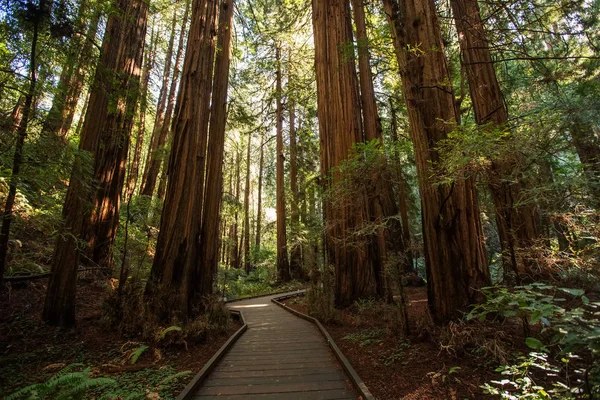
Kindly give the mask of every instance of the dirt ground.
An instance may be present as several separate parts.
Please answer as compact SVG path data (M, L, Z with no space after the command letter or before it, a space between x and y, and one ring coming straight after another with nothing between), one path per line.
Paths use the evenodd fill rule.
M10 288L0 293L0 397L37 382L43 382L66 366L77 363L92 367L92 375L116 379L123 393L138 391L148 394L156 392L161 394L159 398L173 398L240 326L239 322L232 322L226 333L209 337L204 344L174 344L164 348L151 348L143 354L135 364L131 363L131 352L145 343L133 336L123 336L103 321L103 302L109 288L101 279L79 281L77 296L77 323L75 328L67 331L46 326L41 319L47 280L41 280ZM175 379L166 379L184 371L190 371Z
M444 347L444 337L431 326L427 309L427 295L424 288L408 288L406 292L410 331L409 337L403 337L390 331L383 318L378 318L376 312L361 315L354 306L340 311L335 320L325 325L327 329L372 393L378 400L407 399L421 400L434 399L472 399L493 398L484 394L480 386L500 376L494 370L498 363L491 358L456 350L453 346ZM305 298L289 299L287 305L304 313L308 312Z

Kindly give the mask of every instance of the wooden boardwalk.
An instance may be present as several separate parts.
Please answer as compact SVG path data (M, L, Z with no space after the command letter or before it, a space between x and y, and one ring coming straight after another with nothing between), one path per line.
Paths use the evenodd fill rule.
M242 311L248 325L248 330L234 345L204 382L193 398L197 400L314 400L357 399L350 382L327 345L323 337L314 325L293 315L277 306L270 301L273 296L239 302L231 303L230 308Z

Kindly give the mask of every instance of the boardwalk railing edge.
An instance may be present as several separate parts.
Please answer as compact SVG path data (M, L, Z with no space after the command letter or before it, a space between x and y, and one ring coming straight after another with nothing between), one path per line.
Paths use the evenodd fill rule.
M291 308L282 303L281 301L291 298L305 295L305 291L300 292L270 299L272 302L289 312L299 317L315 324L328 343L330 347L346 372L359 394L363 400L375 400L375 398L357 373L354 369L349 361L342 352L324 326L316 319Z
M291 292L296 292L293 294L303 293L307 289L300 289L296 290L287 290L270 293L245 297L238 298L229 300L225 300L224 303L226 304L243 301L272 296L282 294L287 294Z
M191 399L196 391L216 366L217 364L229 350L242 334L246 331L248 327L242 312L237 310L228 310L232 314L238 315L243 325L238 329L216 353L212 357L194 377L177 397L176 400L184 400Z

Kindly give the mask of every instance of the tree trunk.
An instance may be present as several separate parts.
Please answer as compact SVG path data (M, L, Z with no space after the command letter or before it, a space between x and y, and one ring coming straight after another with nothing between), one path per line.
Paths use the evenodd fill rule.
M258 182L258 203L257 208L256 231L256 240L255 238L256 246L256 251L259 252L261 244L262 216L262 191L263 181L264 159L264 134L261 138L260 151L259 171Z
M162 83L158 101L156 115L145 167L142 190L140 194L152 197L159 171L164 157L159 154L159 150L164 146L169 130L170 119L174 108L175 94L181 62L184 42L184 31L186 27L189 10L189 1L188 1L182 23L175 65L175 71L171 80L171 68L177 19L177 12L174 10L171 33L166 55L165 67L163 72Z
M276 80L276 97L277 101L276 116L276 174L276 202L277 224L277 269L279 281L286 282L291 280L287 249L286 214L285 191L284 164L285 159L283 137L283 116L282 93L281 50L277 44L276 53L276 61L277 65Z
M575 117L570 129L571 139L588 180L588 189L593 198L593 203L597 209L600 209L600 137L594 131L593 127L589 126L583 126Z
M154 67L156 59L156 52L157 40L155 34L155 22L153 25L149 47L150 50L145 53L146 61L141 81L141 85L140 110L138 118L138 126L133 158L130 167L127 180L126 199L130 199L134 192L137 182L139 171L139 166L145 134L146 116L150 75Z
M52 104L42 128L42 132L64 140L68 134L72 124L78 102L81 96L87 71L94 53L94 44L101 16L100 6L92 14L85 35L78 35L73 39L69 50L70 56L63 68ZM87 23L86 14L90 12L88 1L82 1L78 14L79 26L75 28L80 32L84 31Z
M380 225L375 240L381 263L375 263L378 292L381 297L387 296L391 300L391 291L386 289L388 287L387 276L385 269L390 251L396 253L401 256L401 270L408 270L405 249L407 245L403 240L402 228L397 219L398 210L394 194L391 178L388 173L380 174L377 170L373 180L374 189L370 195L371 211L374 223ZM361 100L363 114L364 134L366 141L378 140L383 150L383 143L382 128L376 101L370 62L369 45L366 28L364 5L361 0L352 0L352 5L356 27L360 78ZM382 164L387 164L383 154Z
M252 137L249 133L248 138L246 165L246 179L245 183L244 212L244 267L246 272L249 273L251 269L250 254L250 189L251 159L250 157L251 153L251 149Z
M396 173L398 182L396 186L399 212L401 217L402 229L401 233L402 237L402 242L405 246L406 263L404 264L406 268L404 272L407 273L414 272L414 256L412 250L412 242L410 228L408 200L408 185L405 179L401 164L400 151L398 148L395 155L396 159L397 170ZM391 136L393 141L397 143L398 141L398 128L396 110L392 100L390 97L391 127Z
M401 75L404 95L407 106L420 184L427 279L429 307L436 322L443 322L460 316L460 312L481 296L478 289L489 284L490 280L476 191L472 178L459 179L451 183L439 184L435 179L435 169L440 156L436 149L439 142L445 139L452 130L457 119L457 115L445 57L437 14L433 0L407 0L399 3L395 0L383 0L395 39L394 43Z
M198 256L203 202L204 172L210 108L210 96L212 89L212 78L216 39L216 17L218 6L218 0L194 0L192 8L192 20L186 54L173 125L173 141L168 170L169 177L155 256L149 280L146 287L146 298L150 305L150 309L162 320L170 320L178 311L183 319L188 318L202 297L210 293L201 292L207 283L200 280L205 271L200 270L204 267L197 263Z
M175 58L175 66L173 70L173 77L171 81L171 86L169 90L169 99L167 102L167 109L165 112L165 121L161 129L161 133L159 137L158 144L159 148L163 149L171 131L171 120L175 106L175 93L181 72L181 64L183 60L183 50L185 42L185 34L190 8L191 0L186 0L186 6L181 25L181 31L179 35L179 44L177 48L177 55ZM144 183L147 179L152 185L152 179L156 182L156 178L151 177L160 170L160 181L158 185L158 198L164 201L167 188L168 173L166 160L163 155L158 162L158 166L154 165L156 158L152 158L153 162L149 169L145 169L144 178ZM149 187L147 191L151 191Z
M477 0L450 0L458 33L462 59L466 72L477 124L484 126L488 129L506 129L508 114L497 78L490 52ZM524 184L523 180L515 177L513 172L519 163L518 149L513 149L512 154L507 157L493 160L489 178L489 184L495 207L497 225L504 256L504 264L511 266L517 276L522 277L528 274L527 262L518 262L515 248L532 246L539 237L539 216L534 203L523 204L522 191ZM511 137L505 137L504 141L510 141Z
M238 269L241 267L241 261L239 257L238 233L239 219L239 215L237 205L241 204L240 203L241 179L240 171L241 169L241 154L239 148L236 151L235 165L236 171L235 192L236 206L236 210L234 214L234 219L232 223L231 234L230 241L231 239L231 264L233 268Z
M28 131L28 126L37 84L37 50L39 34L42 16L46 7L46 0L40 0L36 13L37 17L33 22L33 32L30 52L29 67L29 87L23 103L22 111L19 113L19 104L15 109L13 121L20 119L16 131L17 136L15 146L11 177L9 183L9 190L6 198L0 233L0 291L2 290L4 274L6 267L10 230L13 217L13 209L17 191L21 166L23 161L23 150Z
M290 251L290 269L292 278L301 280L304 276L303 269L301 241L299 236L300 228L300 217L298 203L299 196L298 189L298 168L296 122L296 113L294 100L290 98L289 113L290 149L290 186L292 195L291 202L291 226L293 234L292 239L293 240Z
M92 231L104 234L104 242L100 238L96 243L103 245L105 249L110 250L117 224L121 189L124 177L124 167L132 121L130 117L137 102L137 93L139 84L148 8L144 0L118 0L115 5L118 10L109 17L83 128L79 147L82 152L92 153L95 157L95 176L100 178L97 200L94 209L101 212L96 214L98 223ZM89 219L89 201L94 191L90 186L90 180L84 170L85 160L79 158L75 161L63 210L64 225L57 241L52 262L52 272L47 291L43 317L49 324L67 327L75 324L75 292L80 251L78 241L84 237ZM109 106L112 101L123 105L117 109Z
M213 89L208 150L206 195L205 196L201 237L201 253L203 270L207 275L203 279L204 291L210 291L214 277L217 273L218 269L219 249L221 237L219 227L221 223L220 212L223 194L223 166L227 110L227 94L229 82L229 75L233 10L234 10L233 0L220 1L219 10L219 27L217 43L218 52L216 56Z
M349 43L353 43L350 9L347 0L313 0L313 20L319 120L319 129L321 144L321 173L325 176L331 175L331 179L323 179L327 188L338 183L342 178L340 173L332 170L346 160L353 145L363 140L359 86L354 57L348 57L346 49ZM325 245L328 256L327 263L335 267L335 301L337 306L347 306L359 298L377 294L376 264L380 265L381 260L370 248L368 241L361 238L356 239L354 232L371 219L366 190L361 190L342 199L336 199L336 206L332 205L331 199L325 201L324 212L326 226Z
M99 146L96 151L94 173L97 186L90 223L90 246L92 259L96 264L110 269L114 266L113 247L119 224L121 199L126 173L127 156L140 92L140 73L143 68L143 57L147 23L148 6L146 0L126 1L127 19L123 32L119 62L124 63L123 70L130 79L123 79L114 87L116 96L120 96L117 104L121 105L113 111L110 103L113 99L109 99L108 113L100 139Z

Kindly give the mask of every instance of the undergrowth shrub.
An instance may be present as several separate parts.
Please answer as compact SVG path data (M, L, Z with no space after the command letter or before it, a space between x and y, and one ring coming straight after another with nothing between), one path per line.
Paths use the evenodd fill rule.
M321 322L326 323L337 319L337 312L334 306L334 285L333 268L331 267L325 269L321 274L312 281L306 294L307 304L309 314L315 318L319 319Z
M103 387L112 386L116 384L115 380L103 377L92 377L92 371L90 367L84 368L84 364L71 364L62 370L45 382L31 385L19 390L6 398L6 400L29 399L50 399L61 400L84 399L87 392L94 387Z
M498 287L485 288L486 302L475 306L467 316L467 320L478 320L482 322L489 320L519 320L522 326L526 345L534 351L529 357L522 356L515 360L510 360L498 370L504 375L509 375L509 379L493 382L485 388L489 393L501 395L505 398L511 398L511 390L518 390L531 396L527 398L547 399L553 393L553 398L596 398L600 393L600 302L591 302L584 294L582 289L559 288L542 283L535 283L514 288ZM552 371L545 374L546 389L534 381L545 373L539 371ZM509 391L506 387L513 387Z

